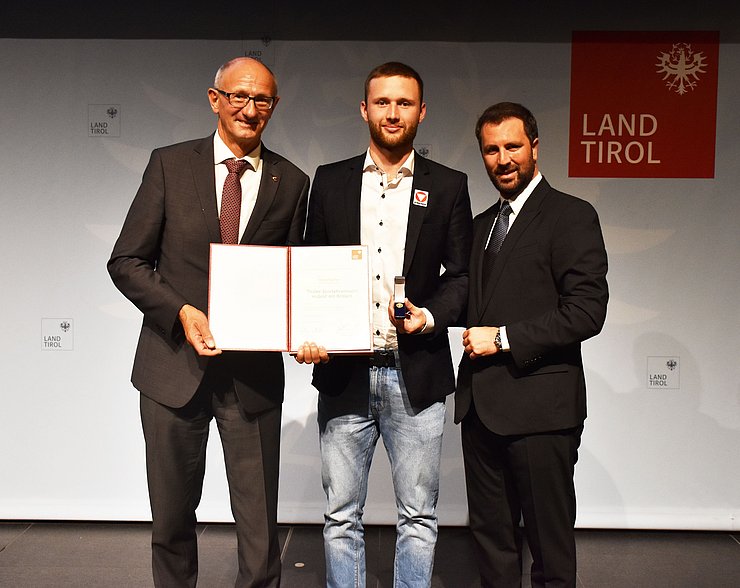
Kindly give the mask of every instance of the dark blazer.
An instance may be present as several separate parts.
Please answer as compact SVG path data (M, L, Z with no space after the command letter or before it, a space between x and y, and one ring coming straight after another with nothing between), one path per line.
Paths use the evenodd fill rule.
M468 412L472 397L481 421L492 431L502 436L559 430L580 425L586 417L586 395L580 343L598 333L605 322L608 293L606 278L607 258L597 213L589 203L553 189L543 178L528 199L506 237L498 255L486 288L482 284L482 266L485 243L499 207L498 203L475 218L473 246L470 263L470 287L467 326L506 326L511 351L471 360L464 354L459 368L455 420L459 423Z
M279 405L283 399L284 374L281 354L266 352L226 352L214 358L199 357L186 340L178 316L179 309L187 303L207 313L210 243L221 243L217 209L213 153L213 135L154 150L109 261L108 269L115 285L145 314L133 366L132 383L143 394L162 404L172 407L182 407L192 398L202 379L207 365L212 361L233 378L240 402L247 411L255 412ZM263 170L257 201L240 243L267 245L301 244L310 179L292 163L262 146Z
M410 200L403 266L407 298L418 307L426 307L434 317L435 329L431 334L399 335L398 340L401 369L409 397L414 407L421 408L443 399L454 390L454 374L447 332L448 327L459 323L466 303L468 280L468 261L472 232L472 217L466 175L416 155L412 192ZM350 159L318 167L311 192L306 232L306 243L313 245L344 245L360 243L360 202L364 154ZM315 365L312 384L321 392L320 401L329 416L367 411L369 396L369 376L368 363L365 357L334 356L327 364ZM429 192L428 207L412 205L413 193L417 189ZM441 265L445 271L440 275Z

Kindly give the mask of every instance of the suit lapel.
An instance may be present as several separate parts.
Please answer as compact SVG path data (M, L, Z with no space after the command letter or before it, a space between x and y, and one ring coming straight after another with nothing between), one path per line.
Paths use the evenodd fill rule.
M194 149L191 158L191 167L194 183L208 233L210 242L220 243L221 239L216 198L213 141L213 134L202 140Z
M482 293L482 299L477 318L480 320L492 298L504 268L508 262L511 254L521 236L525 234L533 220L540 214L542 204L551 187L543 178L526 201L516 220L512 225L504 240L496 259L486 289Z
M471 309L472 313L479 317L479 310L483 297L483 262L486 243L492 226L500 207L500 202L486 210L477 221L475 225L471 255L470 266L472 275L481 277L475 281L476 287L471 289Z
M346 237L343 241L349 244L360 244L361 240L361 197L363 165L365 156L364 154L350 160L344 185L336 204L340 208L337 212L339 218L345 218Z
M429 193L429 199L434 197L431 188L432 183L430 170L426 160L415 152L414 167L414 171L411 195L409 202L409 209L406 236L403 269L403 275L407 275L410 269L410 266L413 259L426 212L426 207L422 206L417 206L413 204L415 190L422 190Z
M278 162L271 151L262 146L262 174L255 204L239 244L248 244L254 237L264 218L275 200L280 183L281 177Z

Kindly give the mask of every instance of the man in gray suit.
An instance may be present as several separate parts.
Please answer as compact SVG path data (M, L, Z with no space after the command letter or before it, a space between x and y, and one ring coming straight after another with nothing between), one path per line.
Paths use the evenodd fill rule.
M238 574L235 586L277 586L281 575L276 523L281 406L284 387L282 354L267 352L223 352L215 346L204 311L207 307L210 243L233 242L264 245L285 245L301 243L307 202L309 178L293 164L262 146L261 136L279 100L275 78L268 68L254 59L236 58L221 66L208 93L211 110L218 116L217 132L207 137L154 150L107 266L115 284L144 314L131 380L141 394L141 415L146 446L147 473L153 522L152 547L153 574L155 586L195 586L198 572L195 511L201 497L209 423L215 417L223 448L238 543ZM232 208L232 238L225 227L226 210Z

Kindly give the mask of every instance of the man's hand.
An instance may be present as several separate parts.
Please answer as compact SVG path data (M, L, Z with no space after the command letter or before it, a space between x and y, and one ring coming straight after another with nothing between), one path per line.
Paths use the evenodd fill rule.
M186 304L180 310L178 316L182 324L187 341L195 350L200 356L214 356L222 353L222 350L217 348L209 327L208 319L204 313L191 305Z
M407 299L405 299L406 313L405 318L401 320L394 318L393 300L389 301L388 311L390 320L395 327L398 333L409 334L414 334L419 332L426 326L427 320L426 315L422 309L415 306Z
M471 360L478 357L496 354L500 351L493 341L499 331L499 327L473 327L464 331L462 335L462 340L464 348L464 352L469 356Z
M324 346L319 346L313 342L304 342L298 349L296 353L295 358L298 363L312 364L327 363L330 358Z

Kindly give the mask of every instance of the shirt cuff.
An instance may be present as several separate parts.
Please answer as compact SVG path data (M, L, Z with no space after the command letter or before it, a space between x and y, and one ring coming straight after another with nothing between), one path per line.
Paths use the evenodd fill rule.
M501 351L510 351L510 348L506 330L506 326L500 326L499 330L501 342Z
M424 327L419 332L419 334L425 333L429 333L433 331L435 326L433 315L431 313L427 308L423 307L421 309L424 313L426 317L426 323Z

